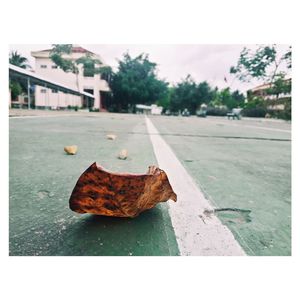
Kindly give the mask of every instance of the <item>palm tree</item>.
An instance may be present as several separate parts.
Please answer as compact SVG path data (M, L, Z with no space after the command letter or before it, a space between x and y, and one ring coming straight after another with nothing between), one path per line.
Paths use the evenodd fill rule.
M9 57L9 63L19 67L24 68L22 69L30 68L30 65L28 63L28 59L25 57L24 57L16 51L11 51Z
M29 68L30 68L30 65L28 63L28 59L25 57L24 57L16 51L11 51L9 55L9 63L24 69ZM26 84L21 80L19 81L15 79L11 79L9 83L10 83L11 97L13 99L18 98L16 97L23 93L22 92L26 91Z

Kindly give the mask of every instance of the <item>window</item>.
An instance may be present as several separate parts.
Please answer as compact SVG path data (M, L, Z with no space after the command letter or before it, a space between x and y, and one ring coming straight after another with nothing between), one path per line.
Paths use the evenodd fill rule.
M88 88L84 88L84 92L86 92L90 94L94 95L94 91L92 87L86 87Z
M40 65L40 68L45 68L43 69L47 68L47 65Z
M59 67L56 65L52 65L52 69L57 69Z
M41 89L41 93L46 93L48 91L45 89Z
M54 89L52 89L52 93L58 93L58 90Z

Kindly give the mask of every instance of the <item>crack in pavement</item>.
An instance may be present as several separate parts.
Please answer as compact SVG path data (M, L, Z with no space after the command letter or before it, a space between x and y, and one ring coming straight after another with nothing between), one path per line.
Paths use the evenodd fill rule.
M152 135L171 136L177 136L190 137L209 138L231 139L238 139L257 140L276 141L290 142L291 140L292 139L276 138L272 138L256 137L252 137L232 136L228 136L208 135L190 134L170 133L155 133L135 132L115 131L113 132L115 133L128 134L138 134L150 136ZM112 131L99 131L105 133L111 132ZM96 131L91 131L94 132Z

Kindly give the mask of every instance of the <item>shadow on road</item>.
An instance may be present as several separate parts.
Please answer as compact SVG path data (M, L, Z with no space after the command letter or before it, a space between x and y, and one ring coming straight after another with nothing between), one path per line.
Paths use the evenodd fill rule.
M91 215L83 216L68 225L66 230L62 233L61 240L61 248L58 255L73 255L77 256L86 255L122 256L135 255L143 256L144 255L170 255L169 245L165 241L169 239L166 229L165 219L161 207L156 207L150 210L145 211L135 218L121 218Z

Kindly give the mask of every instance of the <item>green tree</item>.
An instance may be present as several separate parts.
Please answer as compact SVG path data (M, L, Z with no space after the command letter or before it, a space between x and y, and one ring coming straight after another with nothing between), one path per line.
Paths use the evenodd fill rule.
M9 63L24 69L29 68L30 68L30 65L28 64L28 60L27 58L22 56L21 54L16 51L11 51L9 57Z
M107 66L103 66L101 61L98 59L93 57L91 53L87 53L83 56L75 60L71 58L72 51L73 45L71 44L53 44L53 46L50 53L50 57L53 62L65 72L71 72L76 75L77 87L79 90L79 81L78 77L80 68L80 64L82 66L84 75L87 76L92 76L92 77L96 74L105 74L105 76L109 76L112 72L111 68Z
M219 107L223 105L220 98L220 93L218 87L215 87L212 91L212 100L207 104L211 107Z
M170 100L170 110L173 112L177 112L180 110L188 109L193 115L197 109L198 104L197 95L197 85L196 83L190 75L187 75L185 79L184 79L175 86Z
M9 86L11 93L11 99L15 99L24 92L26 91L27 87L26 83L23 81L18 80L14 79L9 81ZM30 68L30 66L28 63L28 59L16 51L11 51L9 55L9 63L24 69Z
M196 94L197 100L198 98L197 106L199 106L204 103L207 104L211 102L213 100L214 96L214 91L206 81L202 81L204 82L200 82L197 87Z
M276 54L277 52L275 46L261 46L254 52L249 49L243 48L238 61L237 66L232 66L230 69L230 73L235 74L239 80L245 82L249 82L253 78L261 79L265 80L268 77L273 75L267 73L267 69L274 64L275 67L274 72L275 72L279 64L276 60Z
M167 93L162 93L162 95L160 99L156 102L157 105L163 107L163 111L166 111L170 106L171 96L174 90L174 88L173 87L169 87L166 92Z
M235 90L231 95L233 99L235 104L234 106L237 107L243 107L245 103L245 97L242 93L241 94L239 90Z
M9 85L9 86L11 93L11 99L15 99L20 95L21 95L24 90L20 83L19 82L10 80Z
M243 107L245 98L244 95L237 90L232 93L229 88L226 88L220 91L219 91L217 87L213 89L206 81L201 82L198 84L188 75L187 77L175 86L173 87L173 91L170 98L170 107L171 111L176 112L183 109L187 108L191 114L195 114L196 112L203 103L213 107L219 107L224 106L230 109L238 106Z
M65 72L71 72L77 75L79 71L75 61L71 59L70 59L69 55L70 56L72 52L72 44L52 44L53 48L51 49L50 56L51 60L59 67Z
M245 96L238 90L236 90L232 92L231 91L229 87L223 89L219 91L217 87L212 91L212 101L209 102L209 106L216 107L214 108L226 107L227 109L231 109L239 107L244 107L245 103Z
M220 97L220 102L229 109L231 109L235 107L235 102L231 94L230 89L231 88L226 88L220 91L219 99Z
M278 100L279 96L282 94L290 94L291 90L291 80L285 80L283 75L281 73L281 76L278 76L268 90L267 88L267 94L276 96L276 100Z
M281 94L288 94L291 90L291 81L284 80L292 66L291 58L292 56L291 46L283 55L279 55L278 47L275 44L270 46L260 46L254 51L244 48L241 53L237 65L230 68L230 73L234 74L241 82L248 82L254 79L260 80L264 83L270 85L266 92L270 95L275 95L277 100ZM261 98L258 104L256 97L249 95L248 98L248 102L247 106L255 106L257 109L259 104L262 109L265 105ZM287 109L290 109L291 105L291 99L288 99Z
M268 83L272 84L280 77L285 77L288 71L283 71L282 68L285 64L286 69L291 69L291 46L283 55L279 55L278 50L276 45L272 45L270 46L260 46L254 51L249 50L251 49L244 48L240 54L240 56L237 65L230 68L230 73L235 74L237 78L243 82L250 82L254 78L263 81L264 83Z
M128 111L128 109L134 111L136 104L144 104L149 105L161 100L168 96L168 83L163 80L158 79L156 73L156 64L150 61L147 54L141 54L133 58L126 52L123 56L123 60L119 60L118 71L112 75L111 82L111 88L113 96L113 110L120 111Z

